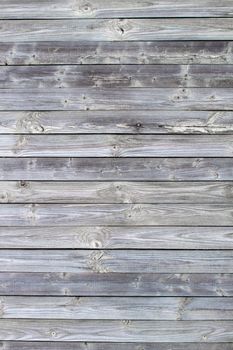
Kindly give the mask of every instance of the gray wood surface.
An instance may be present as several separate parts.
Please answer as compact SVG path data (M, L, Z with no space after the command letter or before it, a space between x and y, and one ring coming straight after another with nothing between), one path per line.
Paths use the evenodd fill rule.
M233 296L233 274L197 273L199 274L165 274L147 273L143 274L129 273L54 273L18 273L0 272L0 280L1 278L0 291L0 295L45 296L107 296L105 297L114 296L120 297L133 296L161 296L165 297L169 296L193 296L202 296L228 297Z
M2 135L0 139L0 157L233 157L233 137L230 135L211 135L203 136L196 135L192 136L188 135L162 135L164 136L150 135L63 135L58 138L57 135Z
M161 249L233 249L233 227L173 227L165 226L161 227L151 226L137 226L125 227L119 226L103 227L93 226L95 227L81 226L59 227L55 226L49 227L0 227L0 248L19 248L17 249L27 248L31 249L36 248L63 249L65 248L86 249Z
M129 297L46 297L8 297L0 297L1 312L0 318L23 319L29 319L33 318L38 319L110 319L153 320L232 320L233 314L233 298L211 297L180 298L176 297L139 297L135 298Z
M65 4L62 0L38 1L31 1L25 0L21 1L20 6L17 0L1 0L1 14L0 18L6 19L11 18L15 19L36 18L34 19L43 18L100 18L149 17L174 17L174 12L177 17L233 17L233 6L231 0L225 0L221 1L213 0L197 0L192 3L187 0L176 0L175 4L172 0L167 0L160 2L153 0L149 2L145 0L136 1L132 0L118 0L117 3L113 0L94 0L86 2L81 0L71 1L73 0L67 0Z
M181 181L190 180L213 181L233 180L233 158L131 158L127 159L121 158L33 158L0 158L0 180L48 180L53 181L57 180L62 181L92 180L97 181L108 180L167 181Z
M165 225L189 226L233 226L233 209L232 204L2 204L0 207L0 226L54 226L54 222L59 226L86 226L105 225L110 226L119 225L128 226L141 225L167 226Z
M161 19L124 19L87 19L77 20L73 19L55 20L17 20L0 20L0 42L38 42L46 40L49 41L134 41L175 40L233 40L233 18L210 18L206 19L194 18L184 18L168 19Z
M0 319L0 336L2 340L7 340L63 341L102 341L119 342L123 341L140 342L183 342L181 341L210 343L213 342L233 342L233 321L149 321L113 320L21 320L20 321L10 319L6 320Z
M127 251L123 250L99 250L101 251L89 250L69 251L63 250L4 250L0 252L0 272L54 272L77 273L89 273L93 272L98 273L206 273L233 273L233 253L231 250L211 251L187 251L179 250L173 251L167 250L155 250L131 250Z
M104 110L133 110L137 109L152 110L212 110L216 111L229 110L233 110L233 103L232 98L233 92L233 88L165 88L124 88L119 89L97 88L72 88L68 89L51 88L46 90L42 89L2 89L0 96L0 111L9 110L19 110L34 111L39 110L43 111L50 110Z
M0 344L3 350L32 350L32 346L34 350L95 350L138 350L138 348L142 348L146 350L187 350L187 348L190 350L232 350L232 343L147 343L112 343L104 342L106 343L97 342L99 343L81 342L60 342L52 341L48 342L12 341L2 341Z
M82 181L74 182L20 181L0 181L0 203L72 203L76 204L109 203L130 203L134 204L147 203L152 203L156 204L161 203L178 203L182 204L187 203L199 203L206 204L210 203L214 204L219 203L232 203L233 197L233 182L230 181L226 182L178 182L180 183L162 181L164 182L127 182L123 181L113 182L92 182Z
M22 111L0 112L0 130L1 134L76 134L205 134L233 134L233 112L215 111L140 111L135 110L131 111L37 111Z
M0 6L0 350L225 350L233 350L233 66L233 4L231 0L150 0L66 0L1 0Z
M42 42L1 42L0 51L0 65L35 65L44 64L48 65L55 64L126 64L140 64L144 65L151 64L232 64L233 62L232 48L233 48L232 37L230 41L202 41L198 40L194 41L134 41L123 42L125 41L110 42L92 41L70 41L68 38L67 41L46 41L46 36Z
M20 88L41 88L45 89L53 87L58 88L95 87L116 88L129 87L133 88L140 87L158 87L162 88L175 87L184 87L229 88L233 88L233 66L228 64L222 65L169 65L89 65L35 66L6 66L0 67L0 88L18 88L20 84Z

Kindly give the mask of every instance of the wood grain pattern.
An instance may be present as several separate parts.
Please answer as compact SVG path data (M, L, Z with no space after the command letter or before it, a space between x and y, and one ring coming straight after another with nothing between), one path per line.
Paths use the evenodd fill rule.
M233 104L232 100L233 88L177 88L123 88L119 89L95 88L77 88L65 89L51 88L46 90L42 89L2 89L0 96L0 111L15 110L34 111L39 110L43 111L50 110L109 110L133 110L137 109L152 110L207 110L222 111L233 110Z
M184 274L159 274L113 273L60 273L18 273L0 272L1 283L0 288L1 295L47 296L115 296L119 297L134 296L173 296L182 296L186 297L191 296L202 296L228 297L233 296L233 274L217 274L213 273Z
M59 226L92 226L99 225L108 226L121 225L125 226L144 225L167 226L165 225L189 226L233 226L233 209L231 204L97 204L25 204L2 204L0 207L0 226L54 226L54 221Z
M203 19L195 18L191 19L187 18L175 19L141 19L101 19L75 20L71 19L67 20L30 20L0 20L0 28L1 26L0 39L1 42L38 42L46 40L49 41L138 41L170 40L233 40L233 19L229 18L213 18Z
M104 250L99 251L91 250L88 251L84 250L75 251L65 250L4 250L0 252L0 272L50 272L83 273L157 273L233 273L233 252L228 250L216 251L188 251L178 250L174 251L132 250L127 251L121 250L112 250L114 251Z
M180 298L176 297L148 297L150 298L140 297L135 298L129 297L67 297L12 297L8 296L6 297L0 297L1 313L0 318L23 319L106 319L125 319L138 320L142 319L147 320L231 320L233 315L233 298L211 297Z
M139 64L143 65L152 64L233 64L233 57L232 53L233 45L232 41L136 41L118 41L114 42L88 41L70 41L68 38L67 41L46 41L46 36L42 42L1 42L0 51L0 65L40 65L44 64L48 65L55 64L86 64L90 65L95 64Z
M0 4L0 279L0 350L225 350L233 350L233 156L233 5L231 0L175 0L87 0L21 0L2 0Z
M233 180L233 158L134 158L60 158L0 158L0 180L27 180L74 181L81 180L85 181L92 180L118 180L157 181L183 181L188 180L207 181L212 180L216 181Z
M8 67L6 66L0 67L0 88L18 88L20 84L20 88L38 88L45 89L53 87L58 88L98 87L113 88L132 87L130 88L142 87L147 88L152 87L169 88L182 87L193 88L191 87L222 88L233 88L233 66L228 64L222 65L134 65L85 65L39 66L14 66Z
M42 111L22 111L0 112L0 130L1 134L101 134L197 134L233 134L233 112L215 111L138 111L135 110L131 111Z
M178 203L182 204L187 203L217 204L232 203L233 197L233 182L182 182L178 183L170 182L119 182L90 182L84 181L74 182L20 181L0 181L0 203L67 203L82 204L127 203L137 204L144 203L169 203L171 204Z
M147 343L115 343L117 342L112 343L104 342L106 343L97 342L99 343L81 342L58 342L54 341L50 342L10 341L2 341L0 344L0 348L3 350L31 350L33 345L33 350L88 350L136 350L140 347L146 350L186 350L188 346L189 350L219 350L221 347L221 350L232 350L232 343Z
M208 135L204 137L196 135L192 136L184 135L167 136L135 135L63 135L58 138L56 135L2 135L0 139L0 157L233 157L233 137L230 135Z
M207 343L216 342L232 342L233 338L233 321L138 321L122 320L123 321L98 320L20 320L20 322L16 320L4 320L0 319L0 336L2 340L22 340L51 341L55 340L60 341L102 341L119 342L123 341L140 342L144 341L159 342L181 342L185 340L191 342L203 342Z
M167 226L159 227L154 226L108 227L82 227L73 226L67 227L60 227L56 226L46 227L14 227L0 227L0 248L15 248L44 249L48 248L59 249L69 248L82 249L178 249L196 249L200 250L209 249L233 249L233 227L171 227Z
M72 1L67 0L65 4L62 0L42 1L34 1L22 0L20 6L16 0L3 0L1 3L1 14L0 18L6 19L11 18L16 19L33 18L37 19L42 18L101 18L148 17L174 17L174 10L177 17L233 17L233 6L231 0L225 0L220 2L215 0L196 0L194 4L186 0L178 0L175 4L170 0L160 2L153 0L149 2L145 0L136 1L130 0L118 0L117 4L112 0L94 0L86 2L81 0Z

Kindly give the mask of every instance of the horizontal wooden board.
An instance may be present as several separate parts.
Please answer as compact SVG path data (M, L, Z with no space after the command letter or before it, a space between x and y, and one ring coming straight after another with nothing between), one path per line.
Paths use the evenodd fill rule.
M99 251L91 250L79 250L75 251L69 250L2 250L0 253L0 272L54 272L77 273L159 273L233 273L233 251L229 250L214 251L210 251L166 250L131 250L127 251L123 250L103 250Z
M42 89L19 89L2 89L0 96L0 110L20 110L24 111L49 110L109 110L133 110L137 109L152 110L212 110L216 111L229 110L233 110L233 103L232 98L233 92L233 88L143 88L123 88L119 89L99 88L72 88L68 89L51 88L46 90Z
M22 111L0 112L0 133L3 134L67 134L127 134L205 134L233 134L233 112L215 111L140 111L135 110L131 111L40 111L30 112Z
M73 203L77 204L110 203L152 203L156 204L161 203L199 203L206 204L210 203L217 204L232 203L233 197L233 182L175 182L119 182L89 182L85 181L77 182L50 182L42 181L38 182L32 181L0 181L0 203Z
M25 340L30 341L34 340L41 341L88 341L119 342L123 341L140 342L182 342L182 341L211 343L212 342L233 342L233 321L137 321L123 320L119 321L101 320L9 320L4 320L0 319L0 338L3 340Z
M20 65L25 64L32 65L45 64L49 65L54 64L233 64L233 58L232 51L233 45L232 41L137 41L126 42L122 41L114 42L89 41L85 42L75 41L47 41L45 37L43 42L25 42L21 43L7 42L1 42L0 51L0 65Z
M233 180L233 158L130 158L74 158L0 158L0 180L48 180L52 181L59 180L67 180L71 181L84 180L84 181L91 180L116 180L161 181L176 181L215 180L213 181Z
M200 18L170 19L102 19L74 20L76 19L52 20L1 20L0 23L1 30L0 35L0 42L9 42L54 41L134 41L175 40L233 40L233 19L229 18L221 18L199 19Z
M63 135L59 137L56 135L2 135L0 139L0 157L96 157L233 157L233 137L230 135L196 135L192 136L186 135L165 135L161 136L157 135Z
M0 89L5 88L39 88L43 89L52 88L104 87L109 88L116 88L129 87L133 88L142 87L162 87L166 88L179 87L184 87L229 88L233 88L233 65L174 65L164 65L81 65L77 66L73 65L51 66L6 66L0 67Z
M231 204L24 204L0 204L0 226L54 226L54 222L58 226L87 226L104 225L111 226L118 225L122 226L147 225L164 226L168 225L187 226L233 226L233 209Z
M0 318L23 319L110 319L153 320L231 320L233 316L233 298L213 297L209 298L205 297L200 298L156 297L119 297L58 297L15 297L0 297L0 301L1 311Z
M36 18L34 19L43 18L102 18L147 17L174 17L174 11L176 17L233 17L233 6L231 0L225 0L220 2L216 0L196 0L195 3L191 3L187 0L178 0L175 4L170 0L160 2L153 0L149 2L145 0L136 1L130 0L118 0L117 3L112 0L98 0L85 2L81 0L71 1L73 0L67 0L65 4L62 0L42 1L35 1L31 2L27 0L23 0L20 4L15 0L3 0L1 3L1 13L0 18L6 19L10 18L15 19Z
M0 295L45 296L118 296L173 296L228 296L233 296L233 274L199 274L162 274L110 273L50 273L18 273L0 272L0 280L1 278L0 291Z
M138 350L138 348L142 348L145 350L187 350L187 346L189 350L232 350L232 343L147 343L122 343L112 343L104 342L106 343L97 342L99 343L81 342L60 342L52 341L48 342L12 341L0 341L0 347L4 350L32 350L32 346L34 350L88 350Z
M0 227L0 248L31 248L29 249L48 248L76 248L83 249L87 248L102 249L219 249L233 249L233 227L153 227L149 226L115 227L71 227L63 227L59 226L49 227L32 227Z

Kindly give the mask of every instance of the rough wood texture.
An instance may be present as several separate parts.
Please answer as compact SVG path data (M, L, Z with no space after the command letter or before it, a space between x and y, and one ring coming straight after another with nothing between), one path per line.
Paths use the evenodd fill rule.
M111 204L116 203L132 203L136 204L145 203L152 203L156 204L161 203L178 203L182 204L187 203L199 203L206 204L210 203L214 204L219 203L232 203L233 197L233 182L182 182L178 183L170 182L124 182L101 182L88 182L84 181L78 182L52 182L42 181L38 182L32 181L0 181L0 203L71 203L78 204L107 203Z
M184 135L164 135L162 136L152 135L63 135L58 138L57 135L2 135L0 139L0 157L233 157L233 139L231 135L211 135L203 136L196 135L192 136Z
M59 20L23 20L0 20L0 42L38 42L46 40L49 41L127 41L182 40L233 40L233 19L229 18L211 18L207 19L193 18L194 19L187 18L181 19L177 18L175 19L138 19L105 19Z
M55 342L57 341L49 342L11 341L4 341L0 343L0 350L31 350L33 346L34 350L95 350L137 350L140 348L147 350L187 350L187 348L190 350L232 350L232 343L105 343L97 342L99 343L81 342Z
M97 251L93 250L88 251L84 250L77 251L41 250L4 250L0 252L0 272L44 272L87 273L161 273L233 273L233 254L231 250L213 251L188 251L178 250L174 251L132 250L127 251L123 250L114 250L110 251L106 250Z
M232 53L233 45L232 41L144 41L126 42L122 41L112 42L91 41L85 42L67 40L67 41L51 41L15 43L13 42L9 43L1 42L0 51L0 65L34 65L45 64L49 65L54 64L140 64L144 65L151 64L233 64L233 57Z
M123 341L140 342L180 342L184 341L209 343L214 342L233 342L233 321L139 321L123 320L119 321L101 320L20 320L20 322L16 320L4 320L0 319L0 336L2 340L7 340L63 341L102 341L119 342Z
M101 134L196 134L233 134L233 112L213 111L137 111L132 111L46 111L42 111L0 112L0 130L1 134Z
M110 226L115 225L132 226L136 225L157 226L175 225L180 226L219 226L233 226L233 211L232 204L88 204L16 204L2 204L0 207L0 226L54 226L54 221L59 226L86 226L105 225Z
M142 319L153 320L231 320L233 316L233 298L211 297L194 298L160 297L152 297L148 298L142 297L133 298L129 297L123 297L119 298L115 297L52 297L11 297L0 297L1 312L0 318L8 318L15 319L19 318L26 319L105 319L125 319L138 320Z
M1 0L0 5L0 330L0 350L225 350L233 350L233 84L233 4L231 0L149 0L49 0Z
M132 296L185 296L205 296L226 297L233 296L233 274L216 274L212 273L185 274L159 274L113 273L50 273L8 273L0 272L0 280L1 278L0 291L0 295L45 296L115 296L119 297Z
M86 2L82 0L75 0L77 1L67 0L65 4L62 0L42 1L31 1L25 0L21 1L20 6L17 0L1 0L1 14L0 18L6 19L10 18L15 19L36 18L34 19L43 18L101 18L148 17L174 17L174 12L177 17L233 17L233 6L231 0L225 0L221 1L213 0L197 0L192 3L187 0L176 0L175 4L172 0L159 1L153 0L149 2L145 0L136 1L132 0L119 0L116 2L113 0L94 0Z
M41 88L45 89L53 87L58 88L95 87L103 87L116 88L129 87L133 88L140 87L158 87L162 88L175 87L205 87L220 88L233 87L233 65L176 65L107 65L55 66L22 66L0 67L0 88L16 88L20 86L22 88Z
M91 249L187 249L233 249L233 227L227 227L158 227L152 226L112 227L76 227L32 227L0 227L0 248L31 248L51 248L58 249L71 248L82 249L86 248Z
M2 89L0 96L0 111L9 110L22 110L35 111L39 110L43 111L50 110L80 110L84 111L93 110L133 110L137 109L152 110L212 110L216 111L229 110L233 110L233 103L232 98L233 92L233 88L177 88L126 88L124 87L120 89L96 88L74 88L68 89L51 88L46 90L42 89Z
M28 159L24 158L0 158L0 180L27 180L74 181L81 180L85 181L90 180L110 180L165 181L183 181L192 179L194 181L206 181L210 180L213 181L233 180L233 158L131 158L129 159L119 158L32 158Z

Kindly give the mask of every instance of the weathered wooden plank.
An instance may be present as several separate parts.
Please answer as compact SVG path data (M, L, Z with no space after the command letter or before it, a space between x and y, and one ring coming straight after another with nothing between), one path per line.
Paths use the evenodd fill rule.
M205 19L195 18L169 19L102 19L74 20L76 19L52 20L1 20L0 23L1 30L0 35L0 42L17 42L46 41L123 41L183 40L233 40L233 19L229 18L213 18Z
M56 135L1 135L0 142L0 157L96 157L233 157L233 139L231 135L195 135L191 136L187 135L165 135L161 136L155 135L63 135L59 137Z
M115 227L65 227L55 227L0 227L0 248L20 248L40 249L52 248L56 249L63 248L74 248L117 249L219 249L233 249L233 227L155 227L151 226Z
M87 273L83 274L71 273L5 273L0 272L0 280L1 278L0 291L1 295L44 296L117 296L176 296L233 296L233 274L163 274L109 273Z
M104 134L108 133L123 134L233 134L233 112L217 111L219 112L209 111L135 111L40 111L30 112L20 111L8 112L0 111L0 134L11 134L15 133L20 134L89 134Z
M72 65L52 66L6 66L0 67L0 88L35 88L41 88L45 89L53 87L60 88L99 87L107 87L116 88L129 87L133 88L142 87L162 87L166 88L177 87L204 87L208 88L212 87L233 88L233 65L174 65L164 65L82 65L76 66Z
M126 226L143 225L148 226L152 225L159 226L173 225L184 226L233 226L233 209L231 204L25 204L0 204L0 226L54 226L54 222L58 226L93 226L98 225L109 226L120 225Z
M25 341L27 342L19 341L4 341L0 342L0 346L1 350L31 350L33 347L33 350L94 350L137 350L142 347L145 350L187 350L187 348L190 350L232 350L232 343L147 343L105 343L97 342L99 343L81 342L58 342L54 341L50 342L35 342Z
M99 110L133 110L137 109L152 110L215 110L220 111L233 109L233 103L232 98L233 92L233 88L176 88L123 88L119 89L97 88L84 88L60 89L56 88L44 89L21 89L2 89L0 96L0 110L20 110L24 111L28 110L32 111L41 110Z
M52 181L59 180L71 180L75 181L80 180L95 180L118 180L158 181L213 180L217 181L222 180L233 180L233 158L135 158L128 159L120 158L40 158L0 158L0 180L48 180Z
M0 319L0 336L2 340L53 341L88 341L119 342L123 341L140 342L183 342L181 341L210 343L213 342L233 342L233 321L146 321L114 320L40 320L4 320Z
M5 43L1 42L0 51L0 65L17 65L27 64L31 65L44 64L50 65L51 64L233 64L233 58L232 52L233 46L232 41L149 41L125 42L121 41L115 42L99 42L89 41L85 42L75 41L51 41L18 43L12 42Z
M91 250L80 250L76 251L68 250L2 250L0 253L0 272L39 272L92 273L183 273L233 273L233 251L229 250L214 251L210 251L164 250L103 250L99 251Z
M23 319L110 319L153 320L231 320L233 317L233 298L213 297L209 298L205 297L200 298L156 297L139 297L135 298L131 297L57 297L18 297L9 296L0 298L1 311L0 318Z
M42 181L38 182L34 181L0 181L0 203L58 203L91 204L95 203L99 204L112 203L152 203L156 204L161 203L199 203L206 204L210 203L217 204L232 203L233 197L233 182L180 182L176 183L172 182L119 182L88 182L84 181L78 182L48 182Z
M136 1L130 0L118 0L118 2L111 0L98 0L85 2L81 0L71 1L73 0L67 0L65 4L62 0L42 1L32 1L25 0L21 1L20 6L17 0L1 0L1 13L0 18L4 19L13 18L11 19L44 18L101 18L148 17L174 17L174 12L176 17L233 17L233 6L231 0L225 0L220 2L216 0L196 0L194 4L186 0L179 0L174 3L170 0L160 2L153 0L149 2L145 0Z

